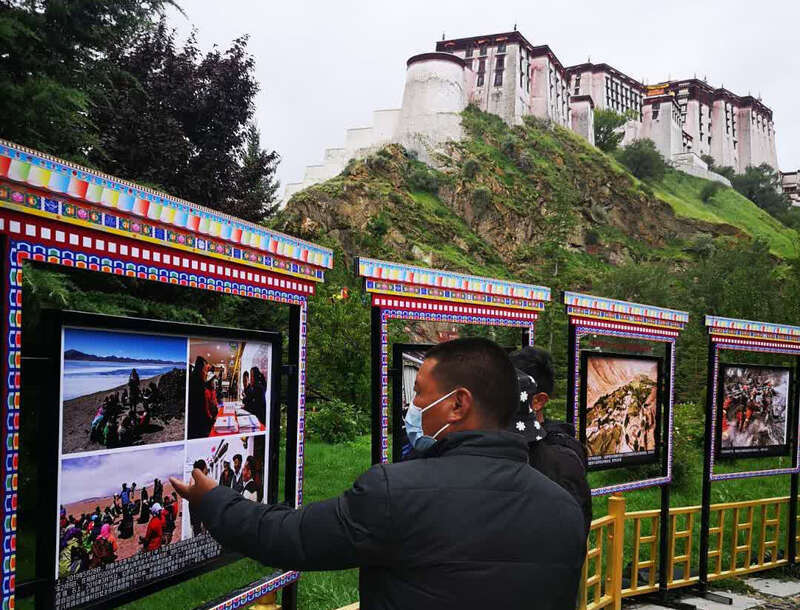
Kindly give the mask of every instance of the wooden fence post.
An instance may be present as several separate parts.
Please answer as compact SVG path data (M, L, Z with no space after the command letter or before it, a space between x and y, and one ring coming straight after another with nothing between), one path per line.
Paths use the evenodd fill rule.
M613 536L610 547L610 556L607 563L607 590L614 601L612 606L616 610L621 610L622 594L622 580L625 522L626 502L624 497L619 494L615 494L608 498L608 514L614 518Z

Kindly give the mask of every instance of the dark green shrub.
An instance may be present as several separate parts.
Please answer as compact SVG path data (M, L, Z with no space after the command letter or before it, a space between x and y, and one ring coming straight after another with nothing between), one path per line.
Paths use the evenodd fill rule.
M371 234L377 237L381 237L386 234L391 224L386 215L381 212L378 214L370 218L367 224L367 228Z
M463 169L463 173L466 178L471 179L476 176L480 169L480 164L475 158L471 157L464 162Z
M366 160L366 165L371 169L377 171L387 171L389 168L389 162L386 157L379 154L370 156Z
M439 185L438 178L434 173L422 168L416 168L407 176L407 183L412 190L421 190L437 194Z
M646 184L642 184L640 187L641 191L648 197L650 198L654 198L655 194L653 190L650 186Z
M600 243L600 235L598 231L594 229L589 229L585 235L585 241L586 245L596 245Z
M391 159L392 155L391 151L387 148L381 148L376 154L386 159Z
M661 154L657 149L653 141L648 139L635 140L635 141L621 149L618 155L619 161L628 168L633 175L642 180L660 181L664 177L666 170L666 164Z
M350 176L352 174L355 167L358 161L354 158L349 160L342 171L342 175L346 176Z
M338 399L333 399L329 401L319 404L314 412L307 412L306 425L306 431L310 438L320 440L327 443L339 443L351 441L364 431L364 425L354 406Z
M516 162L517 167L522 170L527 172L532 170L534 166L534 161L532 156L526 151L522 151L518 156Z
M394 203L399 205L405 203L405 199L401 194L396 191L390 191L388 196L390 201Z
M705 154L701 156L701 160L702 160L706 163L709 170L714 171L715 171L715 163L714 159L711 155Z
M516 153L517 145L516 141L514 137L509 135L504 138L501 142L500 148L504 155L509 157L513 157Z
M721 188L721 184L714 182L707 182L703 187L701 191L700 196L703 202L708 203L716 194Z
M492 195L490 190L485 187L481 186L474 189L472 193L472 199L475 206L484 211L491 203Z

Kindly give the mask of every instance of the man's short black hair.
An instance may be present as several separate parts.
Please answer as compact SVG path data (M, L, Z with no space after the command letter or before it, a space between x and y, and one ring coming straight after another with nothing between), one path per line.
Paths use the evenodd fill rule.
M233 455L232 459L235 460L237 460L238 459L241 463L242 459L242 455L237 453L238 454Z
M202 470L203 472L207 467L207 465L204 459L199 459L194 462L193 467L193 468Z
M461 387L468 389L473 396L481 413L502 428L506 428L518 405L518 389L515 369L505 350L490 340L478 337L458 339L436 345L427 351L426 358L432 358L437 362L431 371L440 389L445 392Z
M516 368L531 376L535 379L539 392L543 392L552 397L554 382L554 368L551 354L547 351L539 348L528 346L514 352L509 357Z

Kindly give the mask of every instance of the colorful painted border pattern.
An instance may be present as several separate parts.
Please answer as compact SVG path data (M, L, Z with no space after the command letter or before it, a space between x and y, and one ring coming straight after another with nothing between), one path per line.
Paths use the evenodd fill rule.
M784 346L794 344L800 345L800 327L744 320L706 316L706 325L711 333L739 339L754 339L779 341L783 342Z
M607 495L613 493L666 485L671 482L672 474L673 451L674 391L676 360L676 337L647 333L617 330L612 330L595 326L575 326L576 338L573 355L574 371L573 383L574 387L574 421L579 422L580 402L580 339L584 336L592 334L599 334L607 336L638 339L668 343L672 345L670 364L670 380L668 400L669 415L667 435L667 449L668 455L666 476L653 478L596 488L591 490L591 496Z
M399 282L405 284L463 291L498 297L506 297L531 301L551 301L550 288L482 277L379 260L359 257L357 261L358 274L366 279L393 283Z
M249 266L268 269L277 273L293 275L314 281L324 281L324 270L306 263L288 260L266 253L183 231L177 231L157 224L123 216L92 207L56 198L47 198L24 189L16 189L0 183L0 205L25 213L31 213L47 218L153 243L160 243L168 247L233 261Z
M504 309L488 306L480 306L448 301L428 301L421 299L408 299L372 294L372 305L383 308L443 314L477 316L488 318L500 318L519 321L526 320L534 323L538 318L537 312L529 310Z
M800 356L800 344L793 349L788 348L784 345L779 344L770 346L757 345L738 342L730 342L724 337L712 336L713 354L714 363L713 368L713 384L711 397L712 401L711 411L712 423L711 448L711 462L710 481L717 481L800 473L800 442L796 448L795 463L795 468L780 468L715 474L714 470L715 464L716 426L718 390L719 360L719 351L725 349L740 351L753 351L765 353L783 354L795 356ZM800 419L798 425L798 434L800 434Z
M15 604L16 542L19 463L19 424L20 410L22 326L22 266L25 260L38 261L117 274L125 270L124 274L153 280L168 281L186 286L233 293L301 307L299 374L299 395L297 446L298 467L296 473L297 488L296 505L302 505L302 489L304 442L307 317L307 297L277 290L268 290L248 284L225 282L215 278L175 272L168 268L138 265L118 259L102 258L76 250L64 249L8 239L7 316L8 332L6 342L7 358L5 436L5 451L3 499L3 610L12 610ZM235 597L241 605L297 579L297 573L288 572L280 577L256 587L247 593L251 598ZM227 608L239 607L230 600L218 607ZM283 576L289 577L295 575L280 585ZM259 587L264 590L256 596Z
M297 581L300 575L298 571L289 571L280 576L263 583L261 583L227 600L206 608L206 610L231 610L244 607L267 594L272 593L292 583Z
M690 315L686 312L641 304L567 291L564 295L564 301L569 314L572 307L577 316L583 311L592 312L595 317L614 320L627 320L633 322L678 328L683 328L688 322Z
M390 309L381 309L380 341L381 345L381 361L380 365L381 389L380 417L381 443L381 463L388 463L389 415L388 382L389 372L388 353L389 349L388 330L388 321L393 319L458 323L490 326L524 327L529 329L529 344L533 346L534 330L533 321L511 320L504 318L492 318L480 316L457 315Z
M18 182L134 215L155 220L179 229L186 229L194 233L209 235L242 246L254 247L294 261L303 262L325 268L332 268L333 258L331 250L201 206L86 168L4 140L0 140L0 176Z
M481 293L475 293L452 289L416 285L378 280L365 279L365 288L368 293L389 295L399 297L414 298L502 307L521 309L544 310L546 301L532 301L503 296L498 296Z

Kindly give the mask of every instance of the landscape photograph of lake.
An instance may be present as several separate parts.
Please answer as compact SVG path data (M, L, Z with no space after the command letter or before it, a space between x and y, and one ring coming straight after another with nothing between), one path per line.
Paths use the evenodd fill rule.
M62 454L179 440L184 438L185 423L187 339L183 337L165 336L97 329L64 328L61 380L62 404Z

